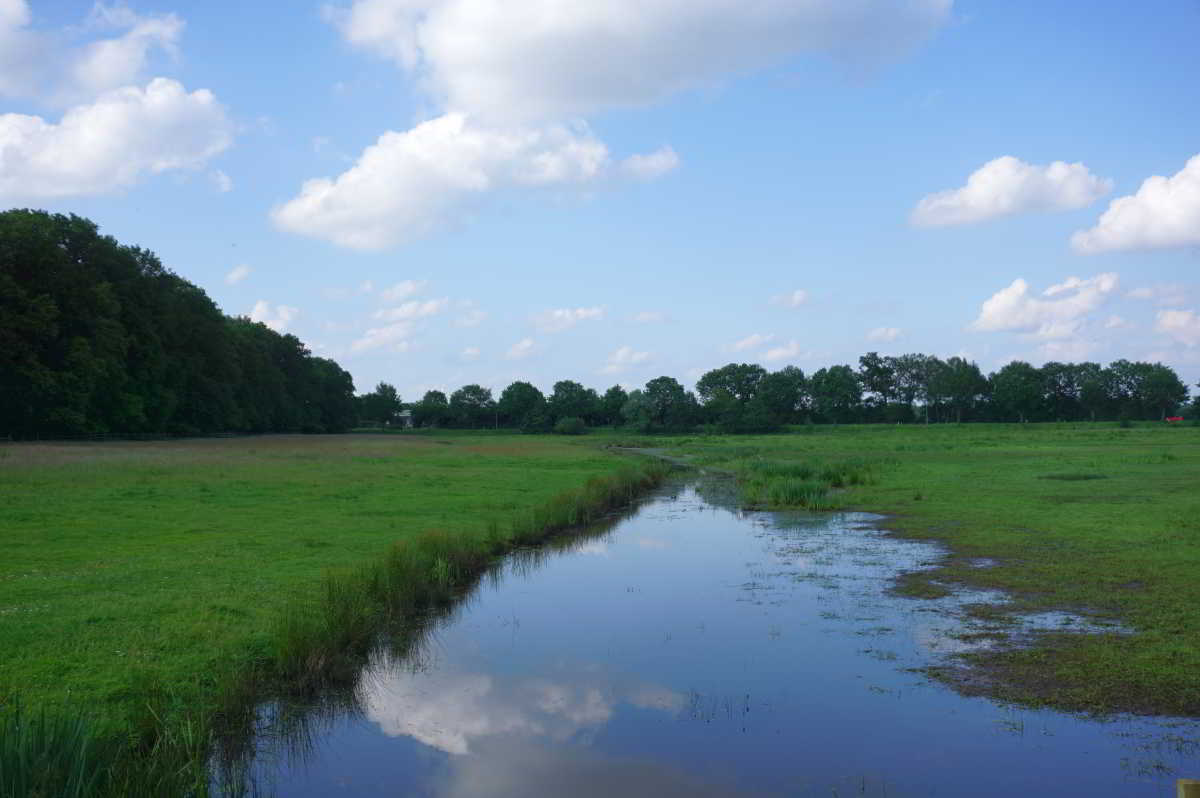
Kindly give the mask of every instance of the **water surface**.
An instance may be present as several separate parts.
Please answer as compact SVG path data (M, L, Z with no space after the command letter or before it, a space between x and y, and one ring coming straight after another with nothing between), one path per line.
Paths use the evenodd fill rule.
M380 652L362 674L352 699L329 701L309 712L304 746L270 728L282 714L277 706L263 707L260 752L251 769L258 790L281 796L621 796L751 796L768 795L1009 796L1016 795L1173 796L1175 777L1200 775L1200 731L1192 721L1122 717L1101 721L964 697L914 671L962 647L961 603L998 596L978 595L931 601L891 597L887 591L897 573L931 565L942 553L936 545L892 539L868 515L740 512L722 498L728 486L702 478L661 490L609 530L595 530L559 552L512 557L404 657ZM1051 615L1035 620L1044 625L1079 623L1075 618Z

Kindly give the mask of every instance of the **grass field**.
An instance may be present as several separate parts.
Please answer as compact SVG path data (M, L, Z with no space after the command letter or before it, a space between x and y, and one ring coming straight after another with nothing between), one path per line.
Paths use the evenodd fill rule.
M235 675L266 664L274 676L301 682L328 667L336 651L361 645L368 635L372 601L433 596L512 542L586 519L579 509L609 507L635 485L627 462L598 448L615 442L663 448L692 462L737 473L748 505L863 509L888 514L886 527L908 536L945 541L951 553L939 569L902 580L899 591L933 596L956 584L1003 588L1017 599L999 613L1064 608L1124 622L1134 635L1045 635L1033 645L973 656L971 670L942 673L962 688L1071 709L1200 715L1200 430L1193 426L1050 425L808 426L784 435L631 439L613 432L573 439L497 434L290 436L149 443L4 445L0 456L0 796L8 773L38 773L52 760L68 770L84 757L128 756L203 769L208 719ZM980 556L996 561L994 568L971 567Z
M626 458L546 437L444 434L436 436L283 436L148 443L7 445L0 448L0 545L0 707L12 711L19 703L27 720L48 711L53 719L88 715L92 738L136 737L150 726L162 733L164 711L179 715L165 724L176 734L203 720L233 676L265 662L292 675L311 666L315 648L346 644L347 627L361 621L361 582L381 583L400 573L408 582L449 583L467 554L478 559L499 552L513 536L577 520L577 505L606 501L604 478L630 468ZM59 736L83 739L84 731L54 727ZM394 576L364 568L387 560ZM0 722L0 748L14 745ZM409 573L415 566L435 573Z
M940 674L964 688L1022 701L1086 711L1122 710L1200 716L1200 427L1149 424L1123 429L1114 424L860 426L807 428L790 435L661 439L655 443L700 464L737 472L749 504L855 508L888 514L885 527L910 537L945 541L952 552L941 568L904 579L898 590L915 595L938 595L955 583L1010 590L1016 600L998 614L1064 608L1126 623L1136 634L1044 635L1033 646L971 656L969 671L954 668ZM994 558L996 567L973 568L973 558Z

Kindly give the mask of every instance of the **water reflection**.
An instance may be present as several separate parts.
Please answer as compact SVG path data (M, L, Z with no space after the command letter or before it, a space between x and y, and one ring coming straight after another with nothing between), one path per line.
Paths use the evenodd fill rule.
M563 669L540 676L462 672L452 669L423 668L415 672L404 663L387 662L366 672L358 689L364 715L389 737L406 736L449 754L464 755L484 750L498 738L543 738L562 743L585 737L610 721L618 704L676 714L684 705L684 696L667 688L631 680L620 680L599 668Z
M239 758L256 787L278 796L375 795L482 796L569 795L952 795L1005 796L1016 794L1163 795L1174 777L1200 774L1197 726L1188 720L1117 718L1103 723L1053 712L1015 708L956 694L916 671L964 647L987 645L987 629L963 614L964 605L1004 598L979 591L931 601L896 598L888 592L898 572L931 567L943 553L934 545L892 539L866 514L749 513L736 508L729 483L703 481L664 489L632 516L552 547L522 550L500 564L460 604L386 639L354 683L307 703L276 703L260 708L254 742ZM1049 614L1033 622L1057 627L1079 619Z

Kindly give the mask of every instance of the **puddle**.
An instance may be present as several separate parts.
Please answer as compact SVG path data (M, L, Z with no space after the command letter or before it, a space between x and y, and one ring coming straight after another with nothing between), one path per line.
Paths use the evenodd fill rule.
M944 553L937 545L891 538L868 515L744 512L732 507L728 482L703 479L663 489L610 529L555 550L521 552L510 558L402 655L381 648L349 694L330 695L309 706L263 706L254 753L239 766L249 793L285 796L489 796L753 796L768 795L1009 796L1013 795L1172 796L1175 778L1200 776L1200 725L1192 721L1122 717L1100 721L1049 711L1019 709L959 694L913 671L960 651L995 643L988 635L1043 628L1089 628L1087 619L1051 612L1013 624L965 617L963 606L1004 599L982 590L934 600L895 597L887 591L898 573L934 565Z

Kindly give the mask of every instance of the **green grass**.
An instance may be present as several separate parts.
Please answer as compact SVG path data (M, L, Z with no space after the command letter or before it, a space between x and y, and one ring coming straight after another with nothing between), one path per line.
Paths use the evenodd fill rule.
M209 730L219 710L234 711L264 688L308 689L347 674L366 650L384 615L443 601L497 554L627 502L656 475L615 456L546 437L444 434L435 436L288 436L150 443L5 446L0 465L0 527L5 556L0 564L0 795L39 794L27 782L35 772L67 772L40 764L59 756L84 775L64 775L40 794L91 794L77 786L101 770L108 794L201 793Z
M740 477L747 502L753 505L838 507L887 513L886 527L908 537L944 541L952 552L940 568L902 578L898 589L916 596L941 596L953 584L1005 589L1015 595L1014 612L1063 608L1123 622L1135 630L1134 635L1043 635L1033 646L970 656L972 683L1008 699L1088 711L1122 710L1200 716L1200 436L1200 428L1144 423L1125 430L1114 424L971 425L818 427L802 434L749 437L686 437L654 440L653 444L707 466L733 471ZM996 568L975 568L971 561L984 556L998 561ZM822 499L813 479L829 486ZM841 488L829 477L841 470Z

